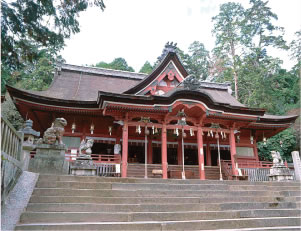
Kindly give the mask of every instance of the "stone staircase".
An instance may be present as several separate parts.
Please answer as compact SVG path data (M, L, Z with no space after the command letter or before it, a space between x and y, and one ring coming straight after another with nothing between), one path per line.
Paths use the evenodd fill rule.
M37 183L28 205L21 217L15 230L213 230L224 229L247 230L300 230L300 197L300 183L294 182L258 182L236 181L165 180L160 179L118 178L90 177L62 175L40 175Z

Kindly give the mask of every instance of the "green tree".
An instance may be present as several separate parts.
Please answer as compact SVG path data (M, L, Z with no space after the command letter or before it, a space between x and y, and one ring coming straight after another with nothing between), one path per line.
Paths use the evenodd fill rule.
M134 72L134 69L130 66L129 66L124 58L118 57L120 58L115 58L111 63L101 62L100 62L92 66L103 68L118 70Z
M142 67L141 68L139 72L141 73L150 74L152 72L153 68L153 66L149 63L151 62L146 61Z
M20 114L16 108L13 102L8 93L6 93L5 98L6 100L2 103L1 104L1 116L2 116L8 120L14 127L17 131L18 130L23 127L24 121Z
M21 80L16 83L15 86L16 86L23 89L30 90L46 90L52 82L54 74L53 75L54 69L54 64L49 57L43 57L38 60L38 61L36 65L32 68L28 67L23 68L19 74L21 76L22 76Z
M247 9L244 14L245 16L245 22L243 30L245 37L252 43L250 43L252 51L256 53L256 60L259 62L260 57L266 52L266 48L271 46L277 48L284 49L288 49L286 42L283 37L284 32L284 28L277 26L272 23L274 20L278 20L277 15L271 11L271 8L267 6L268 1L256 0L250 0L251 7Z
M94 5L99 7L103 10L105 7L103 0L80 0L74 1L30 0L16 0L12 2L1 0L1 50L2 64L9 70L16 70L28 63L27 62L31 63L39 58L41 51L45 52L46 51L52 54L56 54L63 48L65 39L70 37L71 35L80 31L78 19L79 13L86 10L89 6Z
M279 151L283 159L287 160L288 162L292 162L291 152L295 150L298 150L296 136L295 132L293 129L289 128L274 136L268 139L266 145L262 142L259 142L257 146L258 148L258 153L260 160L272 161L272 160L270 153L272 151Z
M211 19L214 23L214 28L212 31L216 38L216 46L214 49L214 55L222 59L224 64L227 65L227 69L231 71L233 75L235 92L235 97L238 98L238 67L242 53L243 52L241 48L242 46L246 46L246 41L247 41L243 35L243 23L245 22L244 13L245 11L241 4L237 3L230 2L221 5L219 14Z

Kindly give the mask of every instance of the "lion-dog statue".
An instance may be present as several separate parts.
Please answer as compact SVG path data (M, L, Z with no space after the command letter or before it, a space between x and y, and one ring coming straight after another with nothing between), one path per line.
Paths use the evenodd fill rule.
M47 129L44 133L43 138L39 139L38 143L40 144L44 143L45 144L55 144L57 139L59 145L64 145L62 141L62 138L65 130L64 128L67 124L67 123L66 119L62 118L56 118L54 122L52 123L51 127Z

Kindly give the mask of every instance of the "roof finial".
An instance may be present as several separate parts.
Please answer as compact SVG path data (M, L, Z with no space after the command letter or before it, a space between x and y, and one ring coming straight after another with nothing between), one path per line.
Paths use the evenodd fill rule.
M162 55L158 57L158 61L161 62L168 53L171 52L176 53L177 47L177 43L170 42L168 41L165 45L165 46L162 52Z

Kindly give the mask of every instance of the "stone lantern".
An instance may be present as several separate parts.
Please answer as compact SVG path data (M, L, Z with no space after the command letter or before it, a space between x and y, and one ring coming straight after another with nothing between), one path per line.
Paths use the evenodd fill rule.
M28 170L29 163L30 159L30 151L34 150L36 147L36 145L34 143L34 139L39 137L40 136L40 132L38 132L32 129L33 123L33 121L29 119L25 121L24 128L19 131L19 132L23 133L23 155L21 156L21 160L23 164L23 170Z

